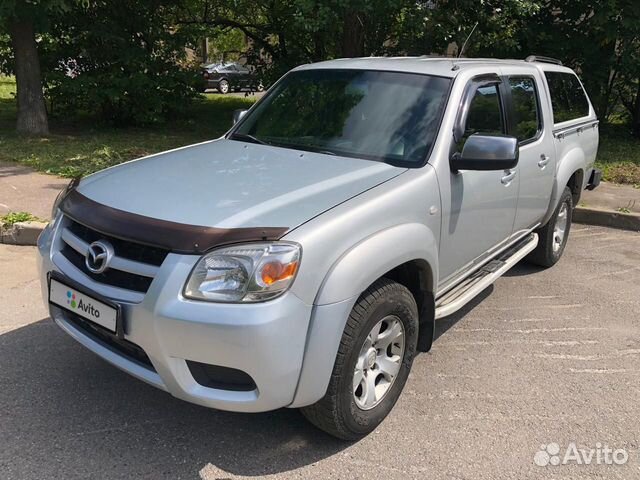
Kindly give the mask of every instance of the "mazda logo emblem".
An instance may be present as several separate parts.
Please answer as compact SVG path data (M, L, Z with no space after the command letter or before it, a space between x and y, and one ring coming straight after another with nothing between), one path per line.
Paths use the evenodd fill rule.
M96 241L90 244L86 253L85 260L85 265L89 271L95 274L103 273L108 267L114 255L113 246L108 242L104 240Z

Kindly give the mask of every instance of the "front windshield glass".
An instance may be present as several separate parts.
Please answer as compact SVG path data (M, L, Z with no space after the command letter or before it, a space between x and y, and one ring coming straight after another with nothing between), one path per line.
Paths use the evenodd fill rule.
M422 164L436 135L451 79L418 74L379 71L336 69L315 69L289 73L242 122L229 138L295 149L383 161L400 164Z

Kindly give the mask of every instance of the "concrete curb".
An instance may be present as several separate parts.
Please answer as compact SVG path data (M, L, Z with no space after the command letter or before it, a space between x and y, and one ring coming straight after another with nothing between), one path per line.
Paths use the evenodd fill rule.
M31 222L18 222L10 226L0 225L0 243L5 244L32 246L37 245L37 240L42 231L46 227L47 223L43 222L29 221Z
M640 231L640 214L624 213L594 208L584 207L576 207L573 213L573 222L578 223L608 227L634 231Z

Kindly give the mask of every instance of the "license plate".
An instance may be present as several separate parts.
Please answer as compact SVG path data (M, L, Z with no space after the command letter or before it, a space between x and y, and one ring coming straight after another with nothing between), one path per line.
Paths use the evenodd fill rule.
M115 333L116 331L118 311L117 309L77 290L51 277L49 285L49 301L54 304L60 307L76 314Z

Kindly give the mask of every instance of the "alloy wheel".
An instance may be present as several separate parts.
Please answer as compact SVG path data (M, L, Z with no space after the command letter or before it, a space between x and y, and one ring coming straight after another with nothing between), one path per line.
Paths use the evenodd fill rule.
M405 336L404 327L400 319L393 314L376 323L366 338L360 350L354 371L353 382L353 394L356 405L363 410L368 410L374 408L385 398L400 370L403 359L405 347Z
M561 248L564 243L565 239L567 226L568 222L568 208L567 203L563 203L561 206L556 219L554 227L552 248L553 248L554 253L557 253Z

